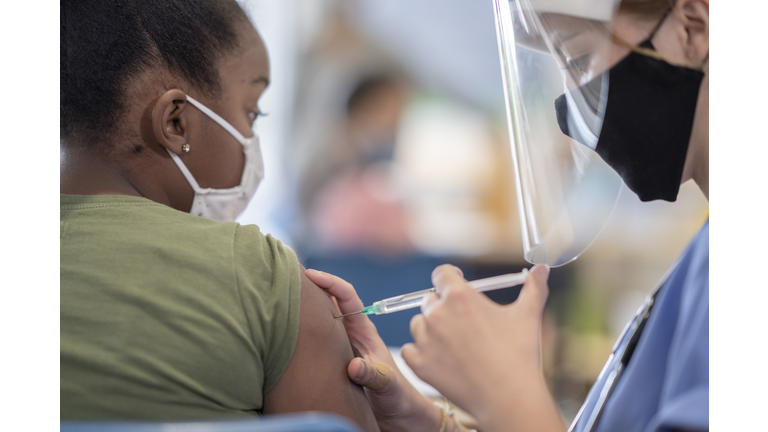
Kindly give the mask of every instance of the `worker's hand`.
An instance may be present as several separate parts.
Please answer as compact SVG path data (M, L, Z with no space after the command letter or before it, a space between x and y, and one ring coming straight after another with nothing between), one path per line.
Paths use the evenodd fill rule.
M341 318L353 347L360 356L353 359L348 366L348 375L353 382L366 387L366 393L382 431L394 430L403 431L439 430L442 412L425 397L418 392L403 376L398 369L390 353L370 319L364 315L358 314ZM330 274L314 270L307 270L304 274L327 293L336 301L340 314L360 311L364 306L352 285L342 279ZM389 368L389 376L384 373Z
M540 331L542 315L548 294L547 280L549 272L545 266L536 266L530 273L518 299L510 305L500 306L469 286L458 268L444 264L433 271L432 280L438 294L430 294L425 300L421 313L411 320L411 332L415 343L402 346L402 357L420 378L433 386L450 400L474 416L484 431L505 430L565 430L543 378L540 354Z

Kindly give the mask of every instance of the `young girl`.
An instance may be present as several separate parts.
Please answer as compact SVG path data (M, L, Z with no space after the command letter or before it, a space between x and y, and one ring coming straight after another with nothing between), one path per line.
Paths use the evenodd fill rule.
M341 322L333 319L335 308L327 296L304 276L294 252L257 228L232 223L253 195L264 173L258 139L251 130L260 112L257 102L271 80L266 50L257 32L235 0L80 0L61 3L61 158L60 277L61 287L60 382L61 419L181 419L253 416L257 414L312 410L333 412L347 416L367 431L379 429L361 388L348 380L343 368L354 356Z

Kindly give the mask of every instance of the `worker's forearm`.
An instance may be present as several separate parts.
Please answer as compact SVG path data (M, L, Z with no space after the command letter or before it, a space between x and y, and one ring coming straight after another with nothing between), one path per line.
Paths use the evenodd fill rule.
M523 395L520 387L499 388L495 393L493 400L477 414L477 419L483 432L527 432L531 431L544 432L565 432L566 428L554 401L551 396L542 378L533 385L527 386Z
M384 418L378 417L377 418L381 432L409 432L432 431L437 431L441 425L442 417L442 411L423 395L419 395L412 399L408 411L399 415Z

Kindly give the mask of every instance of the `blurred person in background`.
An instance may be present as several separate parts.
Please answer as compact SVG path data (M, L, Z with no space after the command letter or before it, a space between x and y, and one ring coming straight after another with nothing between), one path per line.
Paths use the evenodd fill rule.
M408 219L392 171L392 167L399 122L409 93L403 79L388 75L377 75L363 78L355 87L346 103L346 115L339 134L334 137L323 159L319 159L304 178L302 194L305 198L310 226L309 235L316 239L317 247L327 251L363 251L372 253L397 254L412 250L408 235Z
M601 135L598 144L601 155L643 201L658 199L675 200L680 184L692 179L707 199L709 192L709 108L708 104L709 2L705 0L623 0L620 4L612 32L611 92L619 96L622 81L632 97L607 103L604 131L611 124L612 135ZM437 294L427 298L421 312L410 323L415 343L402 347L403 358L418 376L477 419L482 431L562 431L567 430L542 377L540 336L542 313L548 294L546 266L535 266L516 303L502 307L470 289L457 267L441 266L432 273ZM709 226L708 221L627 327L570 430L579 431L626 431L709 430ZM450 406L434 407L403 378L369 318L361 314L344 317L346 329L361 358L354 359L347 368L351 381L371 387L366 391L382 430L462 430L451 414ZM359 312L363 306L352 286L335 276L311 270L306 275L336 298L341 313ZM387 364L394 372L391 379L383 379L376 365Z
M346 10L350 2L345 0L329 0L316 3L325 9L325 18L307 41L298 66L291 138L285 149L290 155L289 169L297 180L297 201L299 216L294 229L299 255L308 256L316 253L356 251L370 247L375 250L382 241L372 229L359 223L360 212L369 207L386 207L380 218L397 221L399 209L388 200L383 203L361 184L362 173L368 165L364 152L382 147L383 165L387 164L387 156L392 154L397 126L408 95L405 75L392 55L357 29ZM378 170L370 176L374 192L382 186L388 187L388 179L383 179ZM350 195L343 203L338 200L340 194ZM344 213L335 205L351 211Z

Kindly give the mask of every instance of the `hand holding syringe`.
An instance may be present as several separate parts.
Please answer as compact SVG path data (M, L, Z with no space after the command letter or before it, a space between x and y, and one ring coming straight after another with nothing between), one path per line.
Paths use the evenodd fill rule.
M364 307L361 311L346 314L335 317L337 318L357 314L362 314L367 315L374 314L379 315L393 313L422 306L423 299L427 294L435 292L435 287L389 298L374 302L371 306ZM514 273L467 282L476 292L483 292L507 288L523 284L527 278L528 272L527 268L519 273Z

